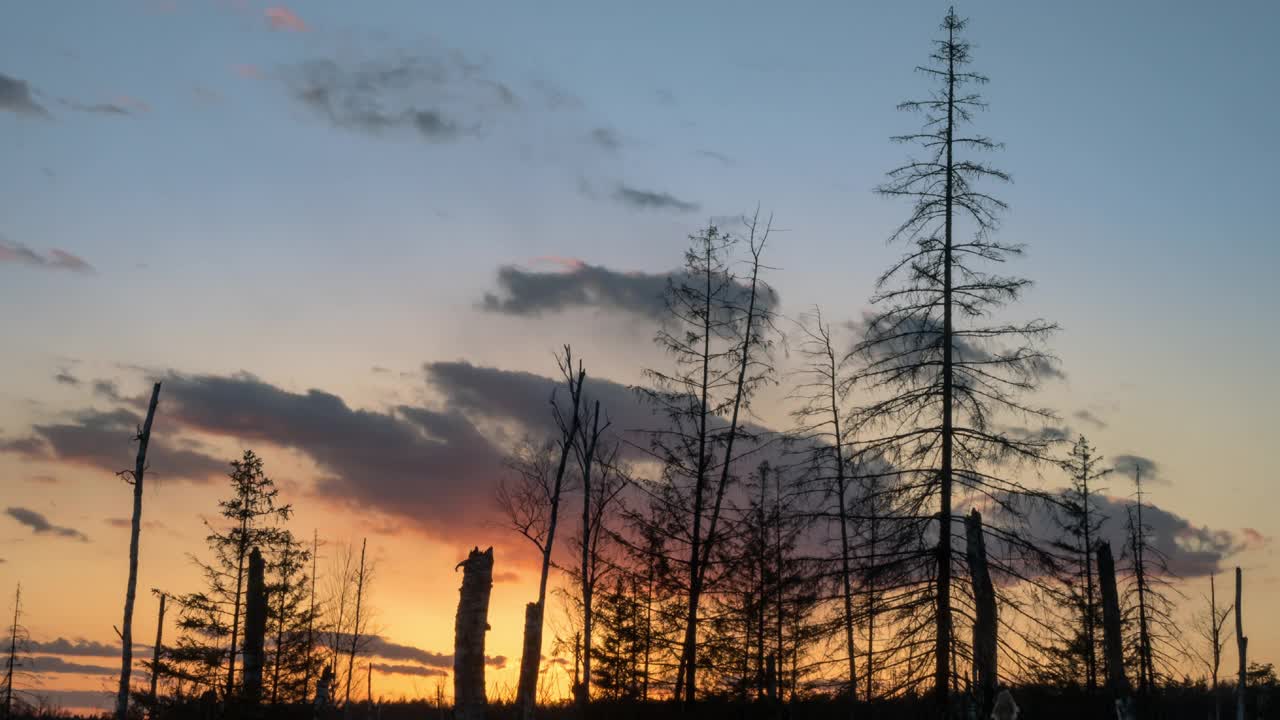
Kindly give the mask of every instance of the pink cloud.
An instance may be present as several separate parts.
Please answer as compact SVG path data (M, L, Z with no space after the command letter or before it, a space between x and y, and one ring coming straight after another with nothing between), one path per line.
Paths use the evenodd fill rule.
M1242 528L1243 542L1244 549L1258 549L1267 546L1271 539L1254 528L1246 527Z
M233 71L242 77L255 79L260 77L260 71L257 66L250 64L239 64L234 66L233 67Z
M557 265L569 272L574 272L583 269L586 265L584 261L576 258L570 258L558 256L542 256L532 259L533 264L550 264Z
M47 269L64 270L85 273L93 273L94 269L87 261L71 253L58 249L51 249L48 253L43 255L21 244L0 239L0 264L18 264Z
M283 6L268 7L264 12L268 22L273 29L281 30L302 31L307 31L309 26L296 14L288 8Z

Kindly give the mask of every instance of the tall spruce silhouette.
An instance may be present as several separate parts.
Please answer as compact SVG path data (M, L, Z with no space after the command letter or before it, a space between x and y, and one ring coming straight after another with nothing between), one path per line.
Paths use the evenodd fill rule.
M921 672L923 659L931 660L933 693L939 706L948 704L950 684L959 682L953 664L956 610L952 589L967 575L955 567L964 561L953 551L957 500L965 494L994 500L1012 510L1011 497L1027 491L1023 485L1000 472L1012 460L1042 460L1050 441L1040 434L1009 431L997 423L1012 416L1034 424L1054 417L1051 411L1026 404L1020 397L1054 371L1054 360L1042 346L1056 325L1040 320L1022 323L996 321L994 312L1019 299L1031 281L985 271L984 265L1005 262L1021 254L1022 246L993 239L1004 204L982 186L988 182L1007 182L1010 177L978 157L1000 146L992 140L967 128L984 104L974 87L987 83L987 77L968 70L971 46L960 36L968 24L951 10L947 13L929 65L917 69L938 86L926 99L903 102L899 108L924 114L923 129L893 140L917 146L923 154L890 171L878 193L911 202L910 215L890 236L909 245L909 252L880 276L862 337L851 353L861 363L854 377L866 396L852 418L859 452L888 462L904 509L896 518L921 539L915 555L915 587L900 594L896 609L912 618L900 617L898 644L930 643L933 651L900 672L914 676ZM917 622L923 612L932 613L932 623Z

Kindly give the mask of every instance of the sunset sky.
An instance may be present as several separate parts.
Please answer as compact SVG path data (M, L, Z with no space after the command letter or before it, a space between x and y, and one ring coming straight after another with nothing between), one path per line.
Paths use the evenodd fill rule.
M387 643L448 655L460 577L453 568L471 546L496 547L489 653L511 659L490 675L495 688L514 686L524 603L536 596L536 569L513 534L496 526L493 496L504 451L524 433L544 430L554 351L570 342L617 415L639 418L622 387L668 361L654 344L653 289L679 264L690 232L760 206L778 226L767 259L784 314L797 316L817 304L833 322L861 317L877 277L903 250L884 242L908 209L871 191L908 151L887 139L918 124L894 106L928 87L917 72L947 3L532 2L524 3L298 0L286 7L253 0L119 0L79 3L27 1L10 4L0 25L0 299L4 306L0 410L0 610L21 581L30 636L56 656L32 682L69 706L104 705L123 599L131 492L113 473L131 465L138 398L163 380L145 508L136 636L151 642L156 606L150 587L186 593L200 584L188 553L205 554L201 524L226 493L226 462L253 447L296 510L295 532L368 545L379 560L375 623ZM1151 502L1190 599L1208 589L1207 573L1244 567L1250 655L1280 661L1280 620L1265 612L1280 589L1274 451L1280 408L1277 262L1280 244L1272 214L1280 152L1276 2L1154 2L976 3L956 9L970 18L976 70L992 76L980 129L1007 146L991 160L1014 176L1000 239L1029 246L1013 270L1037 283L1012 316L1049 318L1063 327L1052 343L1064 370L1038 397L1106 455L1151 459ZM375 674L375 693L427 695L437 680L427 675ZM757 403L758 422L782 430L790 423L785 384ZM382 662L404 664L413 652L389 650ZM1110 494L1127 498L1129 484L1112 477ZM1049 469L1040 484L1066 484Z

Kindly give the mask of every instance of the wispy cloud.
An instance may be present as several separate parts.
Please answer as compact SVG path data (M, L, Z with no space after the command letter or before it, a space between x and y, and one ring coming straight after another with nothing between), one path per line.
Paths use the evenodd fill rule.
M76 111L95 114L125 116L143 113L150 111L150 105L143 101L129 96L118 96L110 101L98 103L85 103L71 99L61 99L60 101L64 106Z
M1163 484L1169 482L1161 473L1159 463L1145 456L1130 454L1122 454L1112 457L1114 472L1132 480L1140 475L1143 482L1147 482Z
M53 270L64 270L81 273L90 274L94 272L94 268L85 260L69 252L56 248L42 254L22 244L0 237L0 264L14 264Z
M287 7L280 6L265 8L265 17L270 27L277 30L283 30L303 32L309 29L307 23L293 11Z
M1107 423L1094 413L1087 409L1082 409L1074 412L1074 417L1099 429L1103 429L1107 427Z
M68 370L61 370L54 375L55 381L60 384L72 386L80 386L81 381L73 375Z
M680 199L666 192L652 191L634 188L624 184L619 184L613 195L614 199L622 204L636 209L649 210L673 210L681 212L692 212L701 208L698 203Z
M75 539L84 542L88 542L88 537L78 530L68 527L58 526L51 523L41 514L31 509L20 507L10 507L6 509L6 514L21 524L29 528L36 534L41 535L46 534Z
M27 82L4 74L0 72L0 111L6 111L25 116L45 118L51 118L50 113L34 99L32 91Z
M617 132L610 128L606 127L597 127L590 132L589 138L594 144L603 149L610 151L617 151L622 145L622 141Z

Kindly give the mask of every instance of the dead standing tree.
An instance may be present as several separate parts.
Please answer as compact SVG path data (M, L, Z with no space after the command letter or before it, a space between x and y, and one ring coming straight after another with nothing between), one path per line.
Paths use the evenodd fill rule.
M1121 720L1127 720L1133 711L1129 682L1125 671L1121 616L1114 560L1109 542L1103 541L1097 545L1097 566L1103 622L1105 675L1107 690L1116 707Z
M1221 706L1218 690L1222 655L1226 645L1227 639L1224 629L1231 616L1234 606L1219 607L1216 601L1216 586L1215 577L1210 575L1210 593L1204 598L1207 604L1202 614L1197 614L1192 621L1193 630L1208 644L1208 654L1201 654L1198 650L1194 653L1205 666L1209 679L1209 690L1213 697L1214 719L1219 720L1221 716Z
M870 398L853 417L860 452L883 459L894 467L904 512L896 519L923 539L936 519L936 546L918 549L915 564L916 587L899 594L898 606L913 615L903 623L913 636L897 639L912 646L932 645L932 687L941 712L946 712L953 677L955 607L953 601L953 544L955 495L966 491L980 497L999 498L1028 492L1020 483L997 474L1004 460L1043 460L1048 441L1037 433L1016 434L996 429L993 421L1003 413L1041 423L1053 413L1024 404L1018 396L1037 388L1042 378L1054 375L1054 359L1039 346L1057 326L1041 320L1020 324L983 321L1020 297L1031 281L985 272L980 264L1004 262L1019 255L1023 247L992 240L1004 203L977 187L981 181L1009 181L1009 175L980 161L961 156L961 151L985 152L999 147L991 139L962 129L985 104L969 86L987 83L987 77L963 70L970 60L970 45L958 36L967 23L950 10L945 17L930 65L917 69L941 85L928 99L901 103L900 108L925 114L923 129L894 140L919 145L927 154L891 171L878 193L912 201L911 215L890 237L912 245L907 254L879 278L864 336L851 353L862 361L856 378ZM925 624L917 615L931 611L933 620ZM1017 540L1006 532L1001 539L1006 545Z
M1238 676L1236 720L1244 720L1246 704L1247 667L1247 649L1248 639L1243 632L1242 609L1242 571L1240 567L1235 568L1235 629L1237 641L1238 659Z
M255 546L249 554L246 597L245 601L244 662L241 692L243 700L251 705L257 705L262 696L265 644L265 635L267 619L267 599L265 579L265 564L260 550Z
M993 704L998 680L997 651L997 611L995 594L988 566L981 515L975 507L966 519L966 549L974 597L975 617L972 632L972 654L976 687L977 705L980 715L985 715Z
M123 617L120 635L122 643L121 671L116 700L116 720L126 720L130 690L130 680L132 665L132 629L137 580L137 574L146 455L158 400L161 383L155 382L144 423L138 430L135 440L139 443L134 470L118 473L133 485L133 506L129 558L129 567Z
M557 443L558 460L552 473L549 447L526 443L507 464L517 473L511 482L504 481L498 490L498 502L511 527L534 544L542 558L537 602L526 605L524 637L517 691L517 704L522 720L531 720L536 702L548 580L568 459L575 445L581 423L582 396L586 373L580 361L575 372L570 345L565 345L563 356L556 359L569 390L571 409L568 420L564 416L553 392L551 399L552 413L559 432Z
M746 221L750 254L748 278L740 283L729 270L725 256L737 241L712 226L690 238L693 246L686 252L684 272L668 284L665 300L670 317L655 340L673 356L677 369L670 373L649 369L645 373L652 385L641 392L666 417L667 427L650 433L650 454L663 465L664 490L650 494L659 499L673 526L680 528L672 543L687 546L685 618L677 665L674 696L687 705L696 701L699 609L708 578L707 568L720 538L719 521L732 475L735 441L751 439L740 421L756 389L773 378L768 359L775 294L762 278L762 256L771 228L753 218ZM718 465L715 453L724 449Z
M487 704L485 689L485 635L489 627L487 619L492 582L494 557L492 547L481 553L477 547L471 551L467 559L456 566L463 569L463 579L455 624L454 675L454 720L484 720Z

